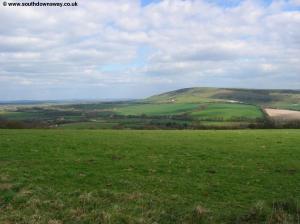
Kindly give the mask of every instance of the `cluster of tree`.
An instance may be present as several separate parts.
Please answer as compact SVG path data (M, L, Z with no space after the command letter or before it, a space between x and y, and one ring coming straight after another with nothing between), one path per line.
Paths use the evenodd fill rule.
M46 122L32 121L24 121L6 120L0 120L0 128L3 129L24 129L41 128L48 128L49 126L50 125Z
M175 115L157 115L153 116L144 114L138 115L116 115L115 113L114 117L121 118L134 118L151 119L160 120L169 119L185 121L191 121L194 119L191 116L185 113L181 114Z
M267 90L253 90L237 89L233 89L235 90L227 93L217 94L213 97L217 98L222 99L234 100L246 103L265 103L273 101L278 99L278 97L273 95L271 95L271 92Z
M293 128L295 129L300 128L300 121L277 121L273 120L266 116L262 118L246 122L236 122L230 125L228 122L221 123L218 125L208 125L197 120L193 120L191 117L186 114L181 115L165 116L136 116L132 115L128 116L117 115L111 116L106 115L105 119L109 122L113 121L117 124L111 128L116 129L180 129L178 130L187 129L192 129L196 130L207 129L256 129ZM27 120L23 121L11 120L0 119L0 128L7 129L44 128L49 128L64 124L78 122L85 122L90 121L91 118L98 117L99 114L95 113L96 114L90 113L86 116L82 116L78 118L74 119L64 119L64 117L56 117L55 119L45 120ZM242 118L235 121L245 121ZM221 119L217 121L225 121Z
M249 128L255 128L272 129L296 129L300 128L300 121L298 120L282 121L278 121L271 119L266 119L261 122L255 124L251 124L250 123Z
M47 109L39 107L33 107L31 108L17 108L16 112L21 112L34 113L38 116L36 117L49 118L50 118L62 116L79 116L83 113L79 111L68 111L51 109Z

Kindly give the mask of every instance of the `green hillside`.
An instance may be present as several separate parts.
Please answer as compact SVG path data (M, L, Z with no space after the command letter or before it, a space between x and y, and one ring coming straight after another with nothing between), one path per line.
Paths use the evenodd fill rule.
M280 127L284 124L284 128L291 127L295 128L300 126L300 122L293 121L274 124L265 113L262 108L267 107L295 110L300 110L300 91L294 90L262 90L240 89L212 88L186 88L153 96L143 100L120 101L114 102L102 102L54 105L36 105L30 106L26 105L0 106L0 128L53 128L86 129L194 129L217 128L248 128L272 126L276 125Z
M105 224L114 223L152 224L157 223L169 224L184 223L188 224L199 223L242 223L247 224L274 223L299 223L300 183L300 134L300 130L204 131L130 131L52 130L0 130L0 224L19 223L30 224L36 223L51 224L74 223L101 223Z
M157 102L164 103L162 102L177 103L192 103L215 102L234 102L236 101L249 104L253 104L263 106L269 106L273 107L300 110L300 90L267 90L245 89L221 88L206 88L197 87L191 88L181 89L157 95L151 97L146 99L146 101L153 102Z
M262 112L257 106L244 104L222 103L210 103L203 106L200 110L192 112L191 114L196 117L200 120L220 120L224 121L237 120L254 120L258 118L262 118L263 114Z
M116 110L119 113L123 115L143 115L141 114L150 115L171 115L178 114L186 112L188 112L195 109L199 106L198 104L186 103L178 103L174 104L166 103L157 104L151 103L149 104L140 104L132 105L125 107L121 107Z

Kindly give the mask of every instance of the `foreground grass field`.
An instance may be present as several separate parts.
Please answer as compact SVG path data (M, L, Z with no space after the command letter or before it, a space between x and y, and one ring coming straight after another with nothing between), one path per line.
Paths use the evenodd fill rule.
M68 223L299 223L300 179L300 130L212 131L137 131L47 130L0 130L0 223L47 223L51 224Z

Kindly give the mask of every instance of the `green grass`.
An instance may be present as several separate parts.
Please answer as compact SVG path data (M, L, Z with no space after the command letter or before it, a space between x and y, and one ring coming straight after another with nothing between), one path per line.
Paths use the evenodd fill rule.
M170 102L174 99L176 103L202 103L213 102L217 100L212 98L216 93L223 92L221 89L211 88L188 88L186 89L181 89L165 93L158 95L156 95L146 99L146 101L148 101L154 103L163 103Z
M57 127L60 129L68 129L72 130L77 129L113 129L114 127L115 126L119 124L117 122L101 121L89 121L87 122L78 122L62 124Z
M68 116L67 111L65 115L64 112L59 112L59 114L56 114L57 111L53 111L53 114L42 111L38 111L22 112L15 112L9 111L11 112L6 112L2 114L0 112L0 118L17 121L36 120L41 120L43 121L56 119L60 118L64 118L64 120L78 121L78 120L83 117L80 114L76 115L69 115Z
M154 223L283 223L274 221L278 219L290 221L285 223L296 223L298 208L295 203L300 200L300 130L212 131L98 131L86 130L82 131L62 130L0 130L0 223Z
M283 109L295 110L300 111L300 103L296 103L290 104L292 103L280 103L272 105L272 106L276 108Z
M20 112L14 112L6 111L8 112L0 113L0 117L11 120L18 120L31 119L36 115L32 113Z
M189 125L192 126L192 121L180 120L176 120L169 118L162 118L155 116L157 117L146 118L142 117L118 118L110 118L101 120L97 120L86 122L78 122L72 123L62 124L56 127L54 126L51 127L62 129L119 129L139 129L137 130L146 129L173 129L179 129L180 127L185 128Z
M198 104L184 103L186 104L174 103L166 103L164 104L141 104L129 106L125 107L117 108L117 113L124 115L143 115L141 114L150 115L167 115L178 114L190 111L196 109L198 106Z
M42 115L44 114L32 112L18 112L10 111L3 114L0 114L1 117L10 120L29 120L41 118L45 119L46 117Z
M212 127L240 127L244 125L245 126L249 125L249 122L245 121L201 121L201 123L200 124L205 126Z
M90 122L78 122L59 125L59 128L64 129L111 129L119 123L109 122L102 122L92 121Z
M196 87L194 88L190 88L180 89L173 91L164 93L147 98L146 101L154 103L162 103L167 102L174 101L178 103L201 103L221 101L234 100L239 101L244 103L253 104L261 106L268 106L273 105L279 103L291 104L295 103L299 103L300 99L300 91L292 90L265 90L253 89L211 88Z
M201 120L216 120L220 119L226 121L234 120L242 118L242 119L249 120L253 120L257 118L262 118L263 114L259 108L259 107L252 105L241 104L227 103L215 103L211 104L208 104L204 106L197 111L196 111L191 114Z

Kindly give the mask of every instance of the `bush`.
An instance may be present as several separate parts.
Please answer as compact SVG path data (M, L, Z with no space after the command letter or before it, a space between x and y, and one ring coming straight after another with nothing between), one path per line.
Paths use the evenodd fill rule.
M28 121L16 121L4 120L0 120L0 129L23 129L40 128L45 128L49 127L49 124L45 122L41 122L33 121L32 122Z

